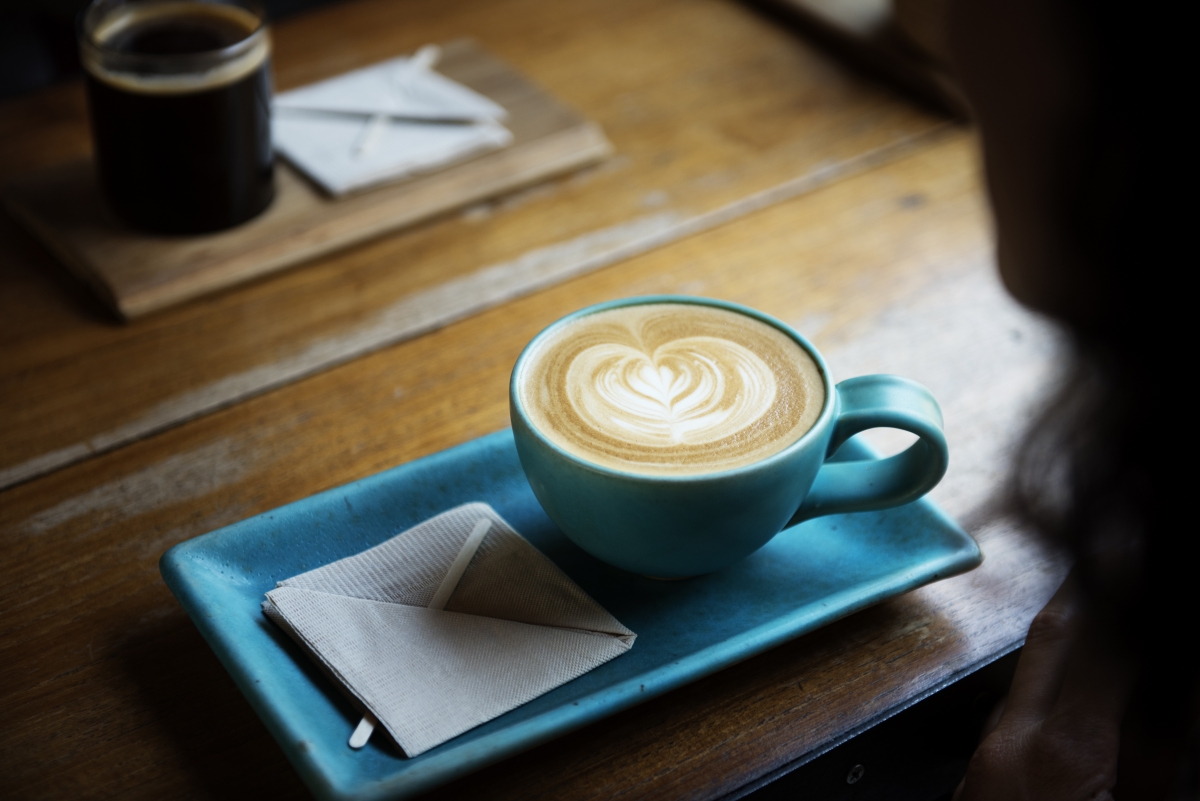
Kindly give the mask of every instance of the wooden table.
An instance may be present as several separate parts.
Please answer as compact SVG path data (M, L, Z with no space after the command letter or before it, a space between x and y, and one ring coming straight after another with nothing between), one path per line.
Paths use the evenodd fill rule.
M277 27L277 83L287 88L439 40L469 34L604 126L618 154L599 168L331 256L311 265L127 325L116 323L10 220L0 220L0 464L42 466L15 476L0 495L0 798L303 798L307 792L160 579L156 560L171 544L507 426L506 381L518 351L541 327L578 307L614 297L667 291L715 296L757 307L794 325L821 346L839 378L879 370L905 375L927 384L943 404L952 454L950 473L933 496L979 539L987 558L980 569L889 601L737 666L474 774L431 795L438 798L719 798L780 773L1018 646L1032 616L1057 585L1063 567L1006 517L1002 487L1012 448L1057 370L1059 347L1052 331L1008 300L995 276L973 135L844 70L779 23L726 0L460 0L455 2L363 0L312 13ZM545 257L551 252L579 276L532 294L464 308L460 320L404 341L361 339L374 317L438 272ZM0 105L0 181L87 154L88 141L81 87L72 82ZM656 215L675 215L653 247L621 251L621 232ZM298 353L310 355L306 369L250 385ZM362 341L340 359L315 358L329 342ZM217 398L184 410L179 398Z

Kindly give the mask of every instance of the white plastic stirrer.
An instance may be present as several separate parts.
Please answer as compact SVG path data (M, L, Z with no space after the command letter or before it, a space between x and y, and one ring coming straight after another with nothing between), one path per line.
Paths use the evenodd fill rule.
M429 44L422 47L399 69L392 74L392 90L401 92L406 91L410 82L421 73L432 68L440 58L442 50L436 45ZM368 120L354 146L355 157L367 156L376 146L387 124L387 114L375 114Z
M491 527L491 522L485 518L481 518L476 523L440 584L428 606L429 609L443 610L458 584L465 571ZM377 719L368 711L355 728L349 740L349 746L354 749L359 749L365 746L378 723Z

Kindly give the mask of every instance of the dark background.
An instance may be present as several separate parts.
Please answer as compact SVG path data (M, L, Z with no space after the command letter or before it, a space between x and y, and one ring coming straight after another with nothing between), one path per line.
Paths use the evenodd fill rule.
M79 74L80 67L75 40L75 17L89 0L0 0L0 99L21 94ZM334 0L260 0L270 20L276 20L329 3Z

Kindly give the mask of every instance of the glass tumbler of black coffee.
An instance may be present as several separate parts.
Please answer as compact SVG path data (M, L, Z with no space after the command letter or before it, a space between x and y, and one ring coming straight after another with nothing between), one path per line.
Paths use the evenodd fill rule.
M105 199L118 217L131 226L154 233L197 234L231 227L256 216L269 205L274 195L273 156L270 133L270 40L262 9L254 3L237 0L95 0L79 17L78 35L85 74L98 177Z

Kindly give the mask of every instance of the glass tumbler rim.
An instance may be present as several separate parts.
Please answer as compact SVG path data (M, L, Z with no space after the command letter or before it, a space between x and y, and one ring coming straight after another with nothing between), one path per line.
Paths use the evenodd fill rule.
M92 0L76 16L76 36L84 69L95 74L99 72L150 75L184 75L204 72L238 60L260 46L269 35L265 9L257 0ZM152 54L123 51L97 39L96 32L100 25L119 8L133 6L177 6L182 5L201 5L234 7L253 15L258 23L243 39L221 48L180 54Z

